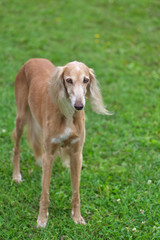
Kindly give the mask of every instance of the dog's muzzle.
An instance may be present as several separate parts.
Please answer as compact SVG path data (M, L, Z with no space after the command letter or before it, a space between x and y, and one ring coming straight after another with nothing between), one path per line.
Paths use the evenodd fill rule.
M83 109L84 105L81 103L76 103L74 106L75 109L78 110L78 111Z

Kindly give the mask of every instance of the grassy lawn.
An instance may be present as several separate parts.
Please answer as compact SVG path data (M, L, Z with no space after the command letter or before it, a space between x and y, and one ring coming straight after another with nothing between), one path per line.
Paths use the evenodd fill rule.
M42 239L46 240L55 239L72 240L144 239L160 239L160 4L159 0L150 1L146 0L76 0L60 1L56 0L14 1L0 0L0 7L0 239L5 240ZM26 143L25 136L22 140L21 169L23 181L19 186L12 181L12 155L13 143L11 139L11 134L14 127L16 112L14 96L14 82L16 74L24 62L33 57L41 57L50 59L56 65L64 65L68 62L74 60L82 61L95 70L96 75L101 87L104 101L110 111L114 112L113 116L105 116L97 115L91 111L88 103L86 107L86 140L84 150L84 158L81 179L81 205L82 214L88 224L84 226L75 225L70 217L71 209L71 191L69 171L63 167L60 161L55 162L50 188L50 214L46 229L36 229L36 222L38 213L41 190L41 169L35 163L32 152Z

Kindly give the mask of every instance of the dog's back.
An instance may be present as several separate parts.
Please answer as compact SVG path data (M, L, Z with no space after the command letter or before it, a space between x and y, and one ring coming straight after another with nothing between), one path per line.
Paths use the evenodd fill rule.
M49 60L45 59L31 59L25 63L22 67L18 73L16 77L15 86L15 96L17 107L17 108L21 109L22 106L24 108L28 102L29 93L30 85L34 86L33 87L34 95L36 94L36 89L37 89L43 85L45 86L55 67L54 66ZM20 104L21 106L21 107L17 105Z
M21 69L17 75L17 76L22 73L23 70L27 79L28 84L30 84L30 80L33 79L42 79L43 77L44 81L50 76L53 71L55 67L54 66L49 60L41 58L33 58L35 59L31 59L24 64Z

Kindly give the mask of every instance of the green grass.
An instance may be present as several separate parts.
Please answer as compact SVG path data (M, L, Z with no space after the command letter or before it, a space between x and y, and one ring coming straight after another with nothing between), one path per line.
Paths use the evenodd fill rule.
M98 240L111 239L115 240L124 239L160 239L160 46L159 42L160 36L159 20L160 16L160 1L138 0L86 0L76 1L72 0L24 1L16 0L12 1L0 0L0 132L0 239L4 240L19 239L41 239L48 240L65 239L82 240L87 239ZM82 61L94 69L101 86L104 101L110 111L114 112L113 116L101 116L91 112L89 103L86 108L86 140L84 150L84 157L81 181L81 208L83 216L87 222L86 226L75 225L70 217L71 207L71 192L69 171L63 167L60 161L55 162L50 188L50 195L49 220L46 229L37 229L36 227L41 189L41 170L35 163L32 152L28 147L24 137L22 138L21 170L24 181L18 185L12 182L12 163L11 163L13 144L10 137L14 126L16 111L14 96L14 81L16 74L24 62L33 57L41 57L50 59L56 65L64 65L68 62L74 60Z

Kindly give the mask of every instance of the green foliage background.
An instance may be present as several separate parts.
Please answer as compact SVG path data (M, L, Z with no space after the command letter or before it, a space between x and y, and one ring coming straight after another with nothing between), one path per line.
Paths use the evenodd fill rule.
M46 239L115 239L160 239L160 93L160 1L136 0L132 1L126 0L67 0L50 0L18 1L0 0L0 153L0 239ZM70 217L71 205L71 197L70 176L68 170L62 167L61 161L57 161L54 166L50 190L50 215L46 229L37 229L36 226L41 188L41 169L35 164L33 155L24 138L22 139L21 170L24 181L19 186L11 181L12 171L12 163L11 163L13 143L11 139L11 133L14 127L16 112L14 96L14 80L17 73L24 62L33 57L49 58L57 66L64 65L68 62L74 60L82 61L94 69L100 84L105 104L107 104L109 110L114 112L113 116L103 116L97 115L91 111L89 103L86 107L86 141L84 149L84 157L81 181L81 192L82 214L87 222L86 226L75 225Z

